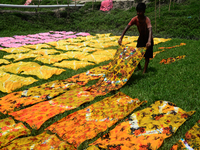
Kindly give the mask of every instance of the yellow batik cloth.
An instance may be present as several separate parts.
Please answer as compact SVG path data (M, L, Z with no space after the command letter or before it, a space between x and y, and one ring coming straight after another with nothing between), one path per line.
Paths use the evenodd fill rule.
M3 64L9 64L12 63L7 60L5 59L0 59L0 65Z
M18 63L14 63L7 65L2 66L1 65L0 70L7 72L14 73L14 74L18 74L29 69L32 69L36 67L39 67L40 65L34 62L16 62Z
M76 70L80 69L78 68L83 68L89 65L94 65L94 63L87 62L81 61L71 60L73 61L63 61L59 63L55 63L53 66L65 68Z
M154 39L154 45L164 42L170 41L172 39L170 38L167 39L163 38L155 38L154 36L153 41Z
M36 54L27 54L29 53L25 54L19 53L20 54L16 54L4 55L3 58L8 59L14 59L14 61L17 61L22 60L28 58L35 58L40 56L42 55Z
M94 55L100 55L101 58L101 54L103 57L105 55L109 56L114 57L115 54L117 50L115 49L108 49L104 50L99 50L95 52L91 53Z
M87 53L90 52L94 52L98 50L102 50L104 49L100 49L88 47L82 47L78 50L81 51L84 53L87 52Z
M163 50L159 51L153 52L153 58L150 58L150 61L152 59L158 54L165 51L166 50Z
M38 57L33 60L39 61L46 64L52 64L60 61L64 59L69 59L69 57L65 54L61 54L63 55L59 54L59 55L47 55Z
M62 69L54 68L56 67L42 66L38 66L40 67L36 67L29 69L28 69L22 73L20 74L32 75L36 75L38 78L43 79L48 79L53 75L58 75L67 70Z
M96 34L96 35L98 38L109 37L113 34L111 33L107 33L105 34Z
M165 64L169 64L178 60L186 58L185 57L185 55L181 55L183 56L178 56L175 58L171 57L166 59L162 59L160 62L160 64L164 63Z
M115 57L114 55L114 60L109 64L111 65L108 70L107 72L106 70L105 76L101 77L99 81L94 85L93 85L87 89L88 92L89 90L91 94L98 95L104 95L108 93L113 90L116 90L120 88L124 85L125 85L127 81L128 81L138 64L141 60L146 51L146 48L142 48L126 47L120 47L116 53Z
M67 52L59 55L62 57L63 55L63 57L67 56L68 58L72 58L81 59L85 57L85 56L89 54L90 53L76 51L70 51L72 52Z
M118 121L122 119L132 112L135 108L139 107L139 106L145 101L141 102L137 99L133 99L126 95L120 92L110 97L108 97L87 107L86 108L73 113L69 115L48 127L47 130L49 130L54 133L55 133L64 140L71 144L72 144L77 148L80 144L86 140L94 138L95 136L101 132L103 132L114 124Z
M22 123L17 123L17 125L13 119L9 117L10 118L1 119L0 122L0 148L4 146L14 139L18 137L23 135L27 135L31 133L30 132L29 129L25 127Z
M34 50L29 52L28 54L35 54L44 55L42 56L47 55L53 54L60 53L61 53L61 52L54 49L37 49L39 50Z
M38 80L33 79L35 78L29 77L23 77L15 75L12 75L4 72L0 70L0 91L4 92L5 93L9 93L17 89L22 87L22 86L31 84L37 81Z
M60 150L75 150L75 149L72 145L68 144L65 142L58 139L56 135L51 135L45 132L43 132L43 133L36 136L32 136L21 138L19 138L15 140L10 143L5 147L1 149L4 150L19 149L23 150L27 149L34 150L32 149L39 150L49 150L53 149Z
M47 44L37 44L35 45L25 45L22 47L26 48L30 48L35 50L45 48L51 48L53 47Z
M73 89L79 87L79 85L75 83L70 83L64 80L58 80L46 83L45 83L39 86L29 88L29 89L22 91L11 93L1 98L0 99L0 112L5 113L3 114L14 112L14 110L19 109L23 106L27 106L30 105L47 100L51 99L61 94L70 89Z
M80 47L78 46L68 45L64 45L66 46L57 46L54 48L59 49L66 51L71 50L79 50Z
M169 150L194 150L192 149L197 150L199 150L200 148L200 119L190 130L186 132L185 136L186 137L181 139Z
M24 47L18 47L16 48L5 48L0 50L2 51L6 51L8 53L20 53L27 52L31 51L31 49Z
M182 46L186 45L186 43L180 43L180 45L176 45L171 47L160 47L157 49L169 49Z
M113 129L101 138L98 139L90 145L94 145L111 150L125 150L129 149L144 150L150 150L148 149L154 150L158 149L162 144L165 139L173 135L177 130L195 111L187 112L178 107L174 104L170 102L164 101L157 101L149 107L134 113L125 121L119 124Z
M88 61L93 62L97 64L99 64L99 63L113 59L113 56L101 55L96 55L90 54L86 56L81 59L83 61Z
M37 129L39 129L44 122L58 114L65 112L65 111L73 109L78 107L82 104L86 102L88 102L94 99L95 97L88 92L87 91L83 91L88 87L81 87L83 88L78 88L71 90L67 91L63 94L49 101L42 102L34 105L25 109L24 109L14 112L8 114L11 115L17 120L23 121L29 124L32 128Z

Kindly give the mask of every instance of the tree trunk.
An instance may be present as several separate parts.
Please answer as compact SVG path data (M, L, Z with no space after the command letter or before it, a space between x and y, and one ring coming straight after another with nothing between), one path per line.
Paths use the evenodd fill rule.
M155 1L155 33L156 31L156 0Z
M171 1L172 0L170 0L169 6L169 10L170 12Z
M160 0L159 1L159 19L160 17Z
M94 0L92 0L92 10L94 10Z

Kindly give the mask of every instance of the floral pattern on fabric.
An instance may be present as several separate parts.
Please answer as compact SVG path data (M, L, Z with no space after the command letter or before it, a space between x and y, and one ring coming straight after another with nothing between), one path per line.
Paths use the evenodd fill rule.
M164 63L165 64L169 64L178 60L186 58L185 57L185 55L181 56L177 56L176 58L171 57L166 59L162 59L160 62L160 64Z
M4 114L13 112L15 110L22 107L22 106L26 106L37 103L42 101L51 99L60 94L64 93L65 91L79 87L79 85L75 83L69 83L64 80L58 80L50 82L40 85L41 86L32 87L28 89L23 91L15 92L9 94L1 98L0 99L0 112L4 113Z
M145 150L153 149L154 150L158 149L162 144L165 138L172 136L177 130L195 111L187 112L178 107L174 104L170 102L164 101L156 101L155 103L144 109L136 112L131 115L127 120L119 124L112 130L106 134L101 138L98 139L90 145L96 145L101 148L109 149L124 150L130 149Z
M8 144L6 147L2 148L2 150L20 149L41 150L50 150L54 149L61 150L75 150L75 149L72 145L68 144L63 141L59 140L56 136L57 135L51 135L45 132L43 132L43 133L36 136L31 136L17 139Z
M27 135L30 134L30 131L21 123L16 124L14 120L11 118L8 118L0 120L0 148L4 146L11 141L16 138L23 135Z
M87 89L91 94L98 95L104 95L113 90L116 90L122 87L129 79L140 61L145 53L146 49L144 48L124 47L120 47L122 48L119 48L114 57L114 59L111 63L111 66L108 71L107 70L105 76L101 77L99 81L94 85L93 85Z
M58 134L58 136L65 140L69 143L72 143L76 148L83 142L94 137L99 133L105 131L107 128L112 126L113 124L122 119L132 112L135 108L139 107L145 101L141 102L137 99L133 99L126 95L120 92L110 97L108 97L87 107L86 108L73 113L69 115L48 127L47 130L49 130L54 133Z
M9 113L9 115L11 115L17 120L23 121L29 124L32 128L37 129L39 129L44 122L58 114L62 113L69 110L76 108L82 104L86 102L88 102L94 99L94 95L92 95L88 92L84 90L88 87L83 87L81 88L77 88L73 90L68 91L61 95L49 101L42 102L22 110Z
M20 88L25 85L29 85L37 81L38 80L33 79L35 78L29 77L23 77L15 75L12 75L8 73L4 72L0 70L0 91L1 91L5 93L9 93L19 88Z
M183 139L181 139L174 145L173 146L171 149L172 150L199 150L200 148L200 120L185 134L185 138Z

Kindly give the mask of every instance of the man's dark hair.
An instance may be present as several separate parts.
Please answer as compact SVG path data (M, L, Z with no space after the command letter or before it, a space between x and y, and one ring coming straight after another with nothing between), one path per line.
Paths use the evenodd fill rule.
M136 6L136 11L145 11L146 7L146 4L144 3L138 3L137 8Z

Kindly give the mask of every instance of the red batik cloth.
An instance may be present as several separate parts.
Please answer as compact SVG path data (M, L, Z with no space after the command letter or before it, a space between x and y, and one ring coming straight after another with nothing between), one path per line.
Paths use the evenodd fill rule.
M34 150L52 150L50 149L59 150L75 150L74 146L66 143L66 142L59 140L55 134L51 135L45 132L43 132L43 133L36 136L32 136L21 138L16 139L13 141L9 143L10 144L5 147L1 149L4 150L14 150L18 149L23 150L29 150L27 149Z
M142 103L147 101L140 102L138 99L133 99L126 95L120 92L110 97L108 97L87 107L86 108L73 113L69 115L48 127L47 130L49 130L54 133L55 133L64 140L72 144L77 148L80 144L86 140L94 138L97 134L104 131L108 128L110 127L117 122L117 121L122 119L132 112L135 108L139 107Z
M168 64L174 62L178 60L186 58L185 57L185 55L181 55L183 56L178 56L175 58L171 57L166 59L162 59L160 62L160 64L165 63L163 64Z
M17 123L17 125L13 119L9 117L10 118L1 119L0 122L0 148L4 146L10 142L11 141L18 137L23 135L27 135L30 134L30 130L25 127L22 123Z
M198 150L200 149L200 120L185 134L185 138L180 139L171 149L172 150Z
M162 144L165 138L172 136L177 130L195 111L187 112L178 107L174 104L170 102L164 101L156 101L155 103L148 107L142 110L138 111L134 113L125 121L119 124L112 130L102 137L98 139L90 145L95 145L101 148L112 150L128 150L128 149L132 150L136 149L137 150L155 150L159 148Z

